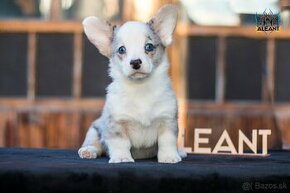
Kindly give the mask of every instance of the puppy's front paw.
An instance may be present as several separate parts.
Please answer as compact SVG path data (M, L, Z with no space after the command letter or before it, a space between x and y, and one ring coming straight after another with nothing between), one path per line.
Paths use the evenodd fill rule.
M129 162L134 162L134 159L130 156L118 156L116 157L111 157L109 161L109 163L114 163Z
M166 152L159 152L157 158L158 156L158 162L161 163L177 163L181 161L181 157L179 156L177 152L168 153Z
M89 159L95 159L97 156L97 151L96 147L92 146L83 146L85 147L81 147L78 151L78 155L79 153L80 158Z

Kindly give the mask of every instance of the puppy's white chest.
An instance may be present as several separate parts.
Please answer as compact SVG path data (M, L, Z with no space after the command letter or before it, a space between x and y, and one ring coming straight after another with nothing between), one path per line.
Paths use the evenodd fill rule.
M129 138L133 147L138 148L146 147L150 147L154 145L157 141L157 138L158 128L153 127L155 126L149 127L144 127L141 125L137 123L134 123L134 127L131 127L128 131Z
M129 111L125 113L127 114L131 117L138 120L143 119L155 119L153 118L157 115L154 113L157 109L157 107L155 104L158 102L150 97L142 98L143 97L139 97L133 98L133 97L128 100L124 101L124 104L123 108L127 108Z
M114 107L113 111L114 113L115 118L122 120L133 120L137 122L140 122L143 126L148 127L152 124L153 120L163 117L169 116L173 113L171 109L173 104L169 101L164 101L157 98L157 99L152 96L146 96L142 97L141 95L137 97L129 97L125 99L119 100L118 105Z

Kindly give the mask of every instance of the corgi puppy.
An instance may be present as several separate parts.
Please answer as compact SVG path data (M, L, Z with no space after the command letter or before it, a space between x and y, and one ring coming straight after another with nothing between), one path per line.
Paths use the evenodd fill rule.
M113 25L108 22L96 17L88 17L84 19L83 24L85 33L91 43L96 46L100 53L109 58L109 73L112 79L112 83L107 88L106 100L102 114L100 118L93 122L87 133L82 146L78 151L80 158L93 159L105 152L109 157L109 163L134 162L134 159L142 159L157 156L158 162L163 163L176 163L182 160L178 152L177 145L178 126L177 121L177 102L168 73L169 65L165 49L172 43L172 37L176 26L177 18L177 8L173 5L164 5L151 20L146 23L134 21L127 22L120 26Z

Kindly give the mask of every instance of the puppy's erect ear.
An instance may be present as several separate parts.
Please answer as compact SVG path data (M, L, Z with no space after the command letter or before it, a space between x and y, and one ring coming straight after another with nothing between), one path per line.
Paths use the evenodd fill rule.
M177 18L177 7L174 5L166 5L162 7L152 19L148 22L152 29L157 33L161 40L163 45L166 46L170 45L172 41L173 32L174 32L176 26Z
M105 56L110 57L111 53L111 45L113 37L113 33L115 26L111 25L110 23L99 18L92 16L85 18L82 23L84 28L84 31L86 35L92 44L93 44L98 48L99 52Z

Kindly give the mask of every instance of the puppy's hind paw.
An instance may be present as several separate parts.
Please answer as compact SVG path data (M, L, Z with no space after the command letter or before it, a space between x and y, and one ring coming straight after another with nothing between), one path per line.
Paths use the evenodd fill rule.
M93 146L83 146L85 147L81 147L78 151L78 155L79 153L80 158L89 159L95 159L97 156L97 148Z

